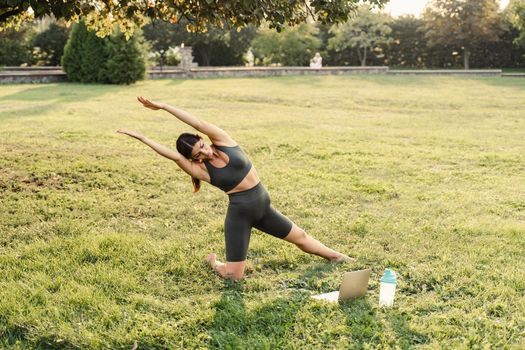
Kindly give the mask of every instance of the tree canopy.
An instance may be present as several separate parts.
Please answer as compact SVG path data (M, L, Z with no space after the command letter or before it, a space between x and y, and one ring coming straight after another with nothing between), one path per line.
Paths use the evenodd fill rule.
M307 65L321 45L321 40L316 37L319 31L315 26L309 23L303 23L294 27L288 27L279 33L274 30L266 28L262 28L259 33L252 42L253 53L256 59L256 65L262 65L281 64L287 66L303 66Z
M515 27L519 30L520 34L515 40L515 43L525 48L525 0L512 0L509 4L510 9L511 13L511 20Z
M304 22L310 15L316 21L322 23L335 23L345 21L357 8L359 0L342 0L338 1L322 0L260 0L256 1L238 0L233 1L223 0L171 0L167 1L153 0L83 0L79 1L63 0L0 0L0 27L5 28L19 25L24 21L49 15L53 15L56 19L63 19L76 22L80 19L84 19L88 27L92 30L96 30L99 36L104 36L111 33L115 24L119 25L121 31L131 35L136 26L141 27L150 19L158 19L175 23L184 18L188 23L187 27L188 31L205 31L209 24L221 27L226 24L235 27L241 27L251 24L259 25L264 22L279 30L286 25L294 25ZM365 0L368 4L381 6L389 0Z
M386 14L372 12L368 6L362 6L358 9L356 17L344 24L334 26L331 31L336 35L329 40L329 47L337 51L341 51L350 48L356 48L362 66L366 66L367 55L368 51L374 52L381 50L380 45L390 42L388 36L392 31L389 25L389 18Z
M494 0L432 0L427 7L423 15L427 28L427 35L429 46L442 45L449 45L463 50L464 66L465 70L469 68L469 54L480 45L489 42L497 41L500 35L504 30L500 16L498 3Z

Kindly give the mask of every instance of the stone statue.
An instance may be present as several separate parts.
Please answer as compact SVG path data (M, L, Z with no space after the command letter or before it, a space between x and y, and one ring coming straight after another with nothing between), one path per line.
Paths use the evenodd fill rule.
M315 56L310 60L310 68L321 68L322 66L322 58L319 52L316 52Z
M253 53L250 47L245 55L244 54L245 65L249 67L253 67L254 65L255 58Z

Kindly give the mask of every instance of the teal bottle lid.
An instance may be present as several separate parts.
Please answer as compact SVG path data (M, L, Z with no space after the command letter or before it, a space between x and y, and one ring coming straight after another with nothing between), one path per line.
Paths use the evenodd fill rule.
M380 282L383 283L397 284L397 278L396 274L393 270L387 268L387 270L386 268Z

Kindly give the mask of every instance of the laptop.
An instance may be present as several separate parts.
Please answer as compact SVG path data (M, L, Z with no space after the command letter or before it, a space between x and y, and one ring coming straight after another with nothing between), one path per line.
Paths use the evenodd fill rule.
M342 301L347 299L360 297L365 295L367 291L368 287L368 283L371 273L371 269L365 269L356 271L346 272L343 276L342 282L339 291L335 291L312 296L312 298L320 300L324 300L334 302Z

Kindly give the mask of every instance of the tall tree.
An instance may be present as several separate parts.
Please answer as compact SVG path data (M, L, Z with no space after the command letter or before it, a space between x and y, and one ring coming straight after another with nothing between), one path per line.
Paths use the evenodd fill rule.
M516 28L519 32L519 36L515 39L515 43L522 47L525 47L525 0L511 0L508 6L512 23Z
M144 78L146 68L144 59L143 44L143 38L140 32L135 32L133 36L127 41L125 37L118 29L113 34L106 39L106 49L109 57L105 65L105 73L107 81L113 84L130 84Z
M6 65L7 66L16 66L24 64L31 64L32 58L28 39L31 34L31 28L25 24L19 30L9 29L0 33L0 66Z
M330 39L328 47L337 51L342 51L349 48L355 48L362 66L366 66L368 52L378 55L382 55L382 50L381 45L386 43L390 40L388 36L392 31L389 25L390 17L383 13L377 13L372 11L368 5L360 6L354 18L344 24L334 26L331 31L336 35Z
M298 26L289 27L280 32L267 28L262 29L252 42L253 53L257 60L258 65L281 64L287 66L303 66L308 65L310 60L321 45L321 41L317 36L319 30L313 25L309 23L304 23Z
M332 1L322 0L270 0L248 1L229 1L225 0L209 1L190 0L186 1L134 0L87 0L67 1L45 0L40 1L30 0L0 0L0 24L4 27L16 25L32 17L37 18L52 14L58 19L63 19L76 21L81 18L86 20L90 29L96 29L100 35L106 35L111 33L115 24L119 24L121 30L131 36L135 26L143 27L147 18L160 19L166 21L176 22L184 18L189 22L188 29L194 31L205 31L208 24L218 26L225 24L235 27L242 27L251 23L257 26L266 21L271 27L282 28L287 24L294 25L303 22L310 16L315 20L322 23L339 22L347 20L349 15L357 8L359 0ZM364 0L370 5L382 5L389 0Z
M106 44L104 39L97 36L86 28L85 24L82 21L73 27L68 41L64 49L64 53L62 57L62 66L70 81L86 83L102 83L106 82L104 67L105 63L108 59L108 53L106 48Z
M62 58L62 66L70 81L86 83L96 83L129 84L143 78L145 70L144 53L141 44L141 33L137 32L128 41L118 29L109 37L101 38L88 30L82 21L73 27L70 37L64 49L64 54Z
M427 50L427 46L424 29L424 24L423 20L412 15L398 17L391 22L392 31L390 35L392 39L387 46L385 45L386 64L394 66L405 67L424 67L426 63Z
M499 5L497 0L431 0L423 14L426 25L426 34L429 46L443 45L452 47L456 50L462 50L463 54L464 68L469 70L469 57L472 51L478 48L485 43L497 41L500 35L504 30L503 22L499 13Z

